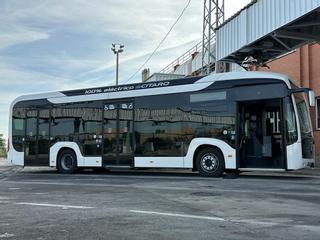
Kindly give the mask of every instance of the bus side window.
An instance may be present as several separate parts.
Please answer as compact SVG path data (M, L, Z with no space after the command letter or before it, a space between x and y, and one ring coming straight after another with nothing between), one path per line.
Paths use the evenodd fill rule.
M25 124L24 120L25 116L25 110L22 108L14 108L13 111L12 130L12 144L15 150L21 152L23 151L23 140L25 133Z

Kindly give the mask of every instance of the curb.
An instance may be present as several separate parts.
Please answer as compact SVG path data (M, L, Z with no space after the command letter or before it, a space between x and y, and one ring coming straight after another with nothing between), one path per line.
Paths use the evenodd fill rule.
M316 176L320 176L320 168L311 168L313 169L309 169L299 170L291 172L286 172L289 173L291 175L305 175Z

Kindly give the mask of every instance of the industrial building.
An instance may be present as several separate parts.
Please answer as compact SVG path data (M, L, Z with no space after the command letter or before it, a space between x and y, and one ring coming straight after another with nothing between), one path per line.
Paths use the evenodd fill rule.
M224 20L224 0L204 0L203 39L196 45L160 71L161 79L172 79L176 73L176 78L183 76L194 76L216 72L243 71L249 70L270 71L286 74L296 81L296 86L310 88L315 91L317 98L317 108L311 108L316 150L316 165L320 167L320 115L317 109L320 104L320 71L317 65L320 59L320 0L254 0L229 19ZM158 74L153 74L150 78L148 73L143 79L150 81L159 79Z

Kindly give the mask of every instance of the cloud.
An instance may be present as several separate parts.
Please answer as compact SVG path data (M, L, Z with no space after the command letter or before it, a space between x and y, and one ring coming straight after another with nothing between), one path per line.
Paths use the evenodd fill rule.
M25 43L32 42L49 38L49 34L45 32L40 31L33 29L16 26L12 25L14 26L0 26L0 50L12 46L19 44Z
M175 52L179 53L183 49L184 49L188 46L193 46L197 41L198 43L198 39L194 39L188 42L171 46L168 46L157 51L156 56L160 56L162 52L163 53L166 52L170 52L171 54ZM135 61L140 62L141 60L145 60L152 52L144 51L143 52L126 56L123 57L122 62L123 64L128 63ZM107 63L97 68L96 68L84 73L83 75L100 72L109 69L115 65L114 60L112 60ZM166 61L164 62L168 62L168 59L161 59ZM175 57L179 55L174 55L174 57Z
M28 93L89 87L113 84L114 80L114 68L115 60L110 48L111 43L118 42L125 44L125 50L120 59L120 83L126 81L141 65L158 44L186 4L187 0L174 1L170 0L141 0L137 1L125 0L64 0L63 2L54 0L30 0L26 1L16 0L0 1L0 133L7 133L7 124L9 103L17 96ZM160 70L195 44L201 39L202 29L202 21L203 1L193 0L186 12L157 53L147 65L153 71ZM226 2L227 11L232 13L250 0L230 1ZM138 74L132 81L140 81L141 76Z

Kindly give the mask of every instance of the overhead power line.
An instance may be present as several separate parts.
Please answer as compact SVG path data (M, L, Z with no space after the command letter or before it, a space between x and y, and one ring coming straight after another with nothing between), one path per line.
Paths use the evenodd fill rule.
M123 83L126 83L130 81L130 80L136 76L136 74L140 72L143 68L149 61L154 55L163 43L167 38L175 26L179 21L185 12L186 10L189 6L191 2L191 0L188 0L187 4L185 6L180 14L164 37L159 43L152 53L149 56L142 65L138 68L136 72Z

